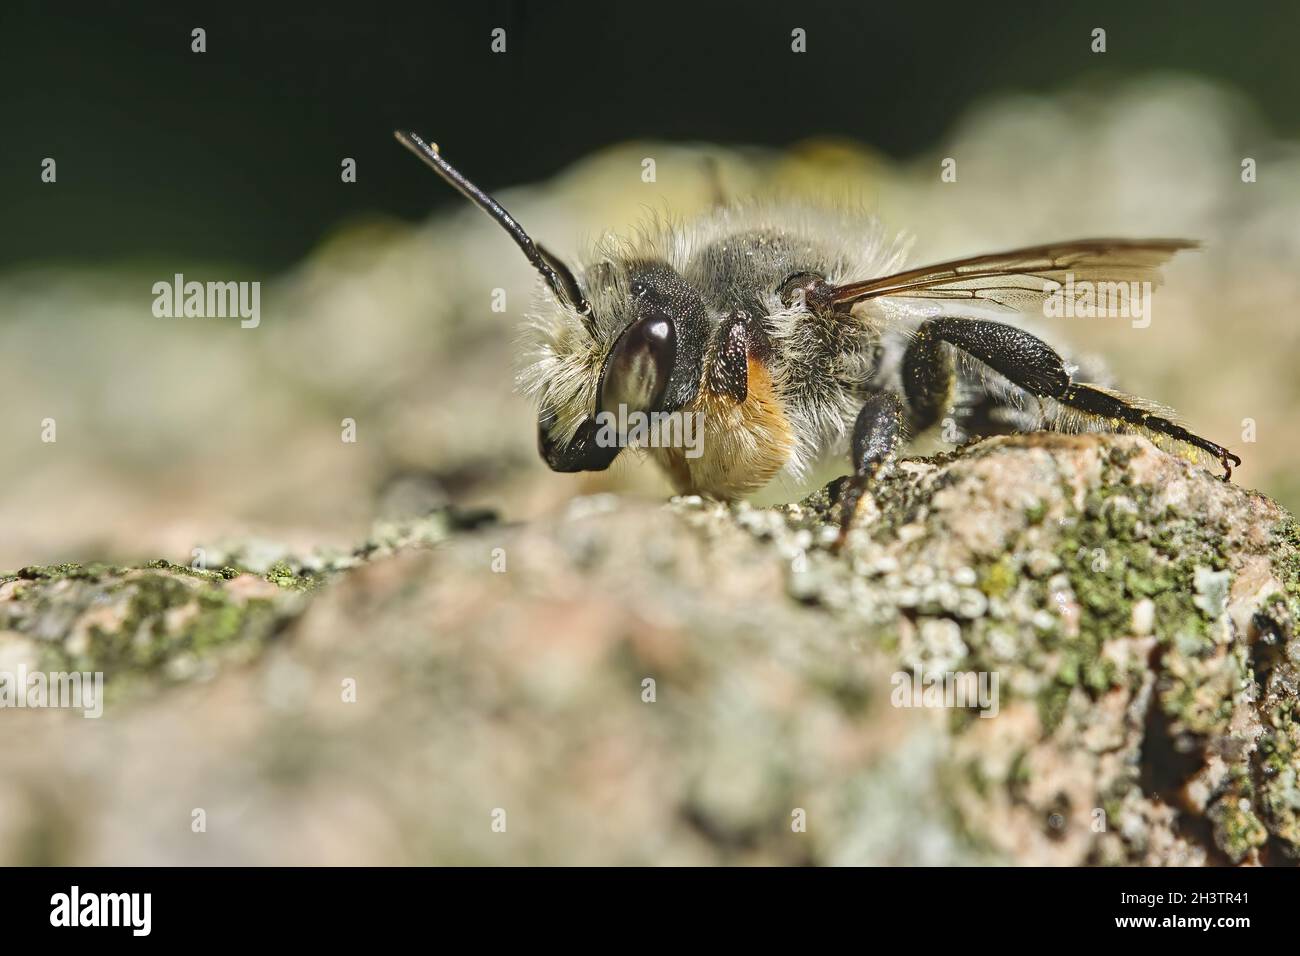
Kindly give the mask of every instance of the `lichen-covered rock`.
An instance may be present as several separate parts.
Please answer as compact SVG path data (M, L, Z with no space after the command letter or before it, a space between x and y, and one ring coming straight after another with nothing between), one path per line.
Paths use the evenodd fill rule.
M0 654L54 668L103 669L110 694L100 721L56 710L0 710L8 761L0 786L0 863L935 863L1120 864L1293 863L1300 854L1300 530L1278 505L1128 437L1043 435L989 440L943 458L902 461L864 501L847 548L832 550L839 514L834 485L801 503L769 509L682 499L663 505L605 496L576 500L564 516L520 526L447 511L387 529L350 554L295 556L252 546L209 557L229 570L202 573L179 567L30 569L0 578Z

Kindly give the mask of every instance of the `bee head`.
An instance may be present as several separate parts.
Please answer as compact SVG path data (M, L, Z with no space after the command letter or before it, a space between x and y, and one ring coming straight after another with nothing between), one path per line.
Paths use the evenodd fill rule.
M692 400L698 392L709 323L703 301L681 276L662 260L630 258L613 252L583 275L593 305L590 323L577 322L572 311L562 306L536 318L533 324L534 343L520 382L540 404L538 448L551 469L559 471L603 470L618 453L623 429L632 415L677 411Z
M520 386L539 404L538 450L551 470L566 472L605 470L615 458L623 444L616 439L619 420L634 412L675 411L694 398L699 386L708 322L700 296L666 262L609 255L584 276L590 287L586 290L566 264L535 242L499 203L472 183L442 157L438 149L413 133L398 131L395 137L458 191L482 209L507 232L539 274L554 299L551 309L533 321L534 342L520 376Z

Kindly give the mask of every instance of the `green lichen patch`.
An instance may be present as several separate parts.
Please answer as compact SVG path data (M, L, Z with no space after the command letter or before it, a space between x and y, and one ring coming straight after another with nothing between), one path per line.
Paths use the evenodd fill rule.
M190 566L176 564L165 559L157 559L147 563L143 567L159 570L164 570L187 575L210 581L229 580L244 572L239 568L228 566L212 570Z
M321 585L324 580L324 576L301 570L295 570L287 561L278 561L272 565L265 575L265 580L283 589L294 591L310 591Z
M1213 827L1215 841L1219 849L1234 863L1242 863L1251 852L1265 845L1269 837L1269 831L1253 811L1250 799L1230 792L1217 801L1208 809L1207 815Z
M39 577L0 602L0 628L30 641L31 656L42 671L102 672L110 701L142 680L176 681L211 673L231 653L243 660L256 653L282 621L298 612L288 601L278 601L274 589L246 575L195 574L186 569L154 566L100 573L92 577L77 574Z
M311 597L336 576L362 564L408 550L435 547L455 534L494 520L488 512L441 509L419 519L378 524L368 540L350 551L296 555L262 542L209 550L204 557L216 567L196 567L159 558L134 566L102 563L31 566L0 576L0 631L23 644L23 657L46 671L103 672L110 701L143 684L180 682L212 676L222 663L254 660L270 640L303 611Z

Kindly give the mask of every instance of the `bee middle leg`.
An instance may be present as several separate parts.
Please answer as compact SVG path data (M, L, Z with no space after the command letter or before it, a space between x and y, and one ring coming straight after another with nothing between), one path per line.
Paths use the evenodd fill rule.
M969 354L1018 387L1040 399L1046 398L1104 421L1115 429L1130 426L1162 434L1213 455L1224 466L1226 481L1241 460L1225 448L1199 436L1121 394L1090 383L1074 382L1061 356L1045 342L1020 328L989 320L943 317L923 322L908 347L903 360L903 383L909 406L911 426L918 432L934 424L951 399L955 382L954 362L944 349L945 343Z
M856 418L851 438L850 449L854 472L848 479L840 496L841 514L841 527L835 546L837 550L842 547L855 519L857 510L863 496L881 467L892 458L903 436L903 406L899 398L891 391L881 390L868 398Z

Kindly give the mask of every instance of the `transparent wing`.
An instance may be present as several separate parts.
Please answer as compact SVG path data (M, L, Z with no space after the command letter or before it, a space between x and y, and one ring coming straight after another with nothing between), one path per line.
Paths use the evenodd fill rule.
M961 259L835 287L831 301L843 311L866 299L893 297L980 301L1016 311L1034 308L1071 278L1078 296L1085 293L1078 289L1079 283L1124 282L1150 282L1153 288L1159 284L1158 268L1180 250L1198 248L1199 242L1181 239L1086 239L1023 248L1001 253Z

